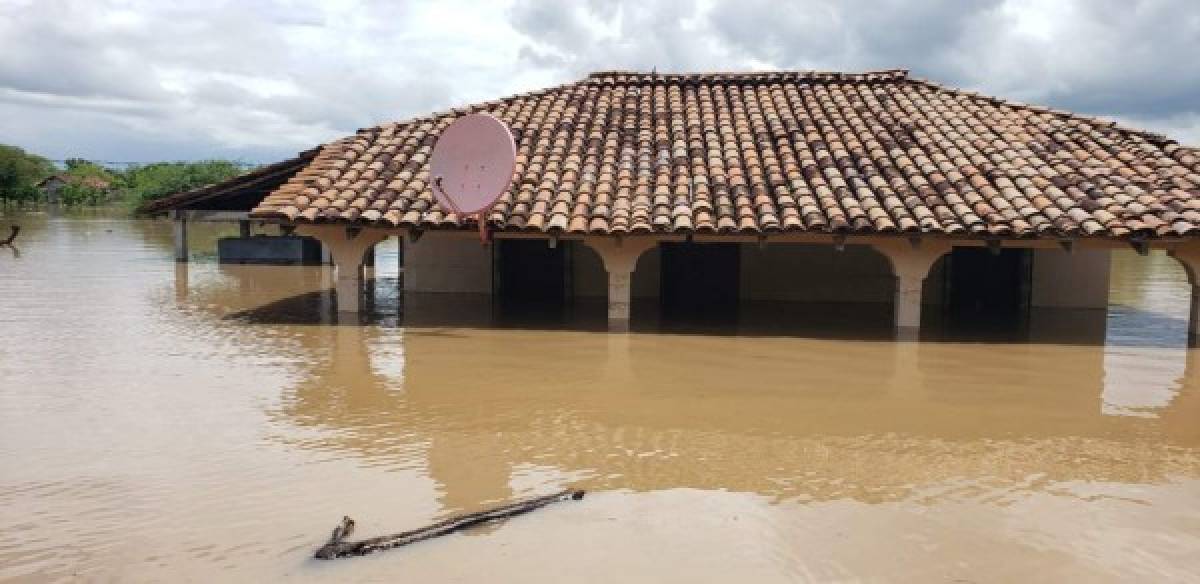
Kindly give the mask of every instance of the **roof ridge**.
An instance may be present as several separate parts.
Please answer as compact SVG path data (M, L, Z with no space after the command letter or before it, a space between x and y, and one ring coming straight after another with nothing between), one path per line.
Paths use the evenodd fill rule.
M436 110L421 114L417 114L403 119L395 119L368 126L361 127L339 139L332 140L322 145L330 145L341 140L346 140L374 132L379 132L388 127L399 127L415 123L431 122L443 117L454 116L487 111L501 104L509 103L515 100L535 97L539 97L569 88L582 85L583 81L576 80L530 91L511 94L490 100Z
M580 82L587 84L622 85L657 83L767 83L790 82L875 82L902 81L907 80L910 72L906 69L885 69L860 72L848 72L805 70L738 71L714 72L679 72L669 73L620 70L597 71L589 74Z

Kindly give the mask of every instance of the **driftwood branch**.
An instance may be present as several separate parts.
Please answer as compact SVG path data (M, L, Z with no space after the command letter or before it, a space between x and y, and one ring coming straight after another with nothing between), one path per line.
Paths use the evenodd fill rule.
M333 559L352 556L359 556L407 545L454 532L484 523L504 519L529 512L559 501L582 499L585 493L581 490L568 490L556 494L528 499L491 509L453 517L416 530L351 542L344 541L354 530L354 520L349 517L344 517L341 524L334 529L328 542L315 552L315 557L319 559Z
M11 245L19 233L20 229L19 225L11 225L11 232L9 236L5 239L0 242L0 246Z

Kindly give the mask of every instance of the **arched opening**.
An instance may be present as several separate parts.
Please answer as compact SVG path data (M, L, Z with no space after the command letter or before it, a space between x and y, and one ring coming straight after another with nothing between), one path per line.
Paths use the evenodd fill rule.
M1169 255L1182 265L1189 288L1188 309L1188 344L1192 346L1200 346L1200 246L1193 246L1186 248L1173 250Z
M931 331L972 334L983 331L1006 332L1020 332L1027 328L1029 311L1032 304L1034 281L1034 250L1019 248L998 249L979 246L957 246L935 259L921 283L920 303L922 324Z
M609 275L601 255L592 247L581 241L572 241L569 245L571 260L571 284L572 296L570 304L572 318L582 323L603 322L607 309L609 286ZM657 318L660 283L660 252L656 245L641 253L637 258L630 280L630 295L631 319L642 325L655 322Z
M765 246L745 243L742 247L740 283L741 287L740 327L747 330L787 330L836 336L858 336L864 334L883 334L890 329L895 280L889 260L872 246L851 244L840 248L825 244L772 243Z

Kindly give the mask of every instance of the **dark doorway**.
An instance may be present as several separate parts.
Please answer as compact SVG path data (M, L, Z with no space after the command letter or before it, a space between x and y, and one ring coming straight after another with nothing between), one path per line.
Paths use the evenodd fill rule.
M547 239L501 239L496 242L496 283L501 301L507 306L514 307L543 308L548 306L562 307L566 295L568 263L564 245L560 244L551 248Z
M740 244L728 243L699 244L691 243L662 243L660 247L661 259L661 312L664 317L679 317L708 321L736 320L739 297L740 262Z
M994 318L1010 318L1025 311L1028 307L1032 274L1032 260L1031 249L1003 249L998 252L982 247L955 247L949 257L946 272L947 305L953 315L988 320Z

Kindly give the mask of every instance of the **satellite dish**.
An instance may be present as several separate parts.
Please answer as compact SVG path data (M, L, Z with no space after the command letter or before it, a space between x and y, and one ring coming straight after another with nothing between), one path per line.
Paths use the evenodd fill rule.
M509 188L515 166L516 149L512 134L506 124L490 114L479 113L460 117L443 130L432 151L430 165L433 193L440 206L461 215L477 215L482 240L486 243L487 237L484 214Z

